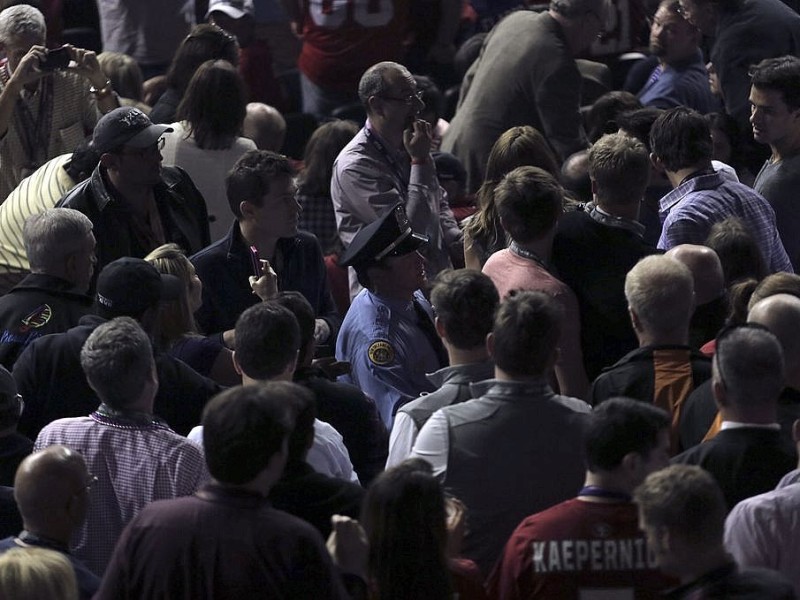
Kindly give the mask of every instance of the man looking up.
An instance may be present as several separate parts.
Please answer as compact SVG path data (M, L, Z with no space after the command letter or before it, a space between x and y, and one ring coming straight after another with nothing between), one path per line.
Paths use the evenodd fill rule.
M765 59L754 67L751 73L750 104L751 108L750 121L755 142L769 145L771 154L759 171L754 184L754 189L765 197L774 209L777 228L786 251L795 269L800 268L800 212L796 205L797 190L800 185L800 58L793 56Z
M275 278L277 289L299 291L311 304L316 315L315 340L319 343L332 342L341 321L330 293L322 252L318 240L311 234L297 229L300 206L296 199L296 187L293 180L294 173L287 157L269 151L253 150L244 154L226 176L226 190L231 211L235 218L227 235L190 258L203 282L202 305L196 314L197 324L207 334L232 330L244 310L260 301L250 286L250 277L264 275ZM233 348L233 339L224 340L229 347Z
M424 107L413 76L404 66L393 62L381 62L369 68L359 82L359 98L366 110L368 120L365 126L342 151L335 161L331 187L331 193L340 237L346 249L360 228L387 214L399 201L404 207L413 230L428 237L429 241L424 253L431 276L452 265L450 256L461 256L461 233L437 180L435 166L430 154L432 139L432 125L416 118Z
M601 590L603 595L635 593L636 597L655 597L671 582L659 574L638 528L636 507L632 502L631 494L648 474L669 465L669 415L661 409L627 398L614 398L604 403L589 415L584 437L587 466L585 483L578 496L525 519L513 533L488 582L489 597L506 600L531 600L537 598L579 598L590 590ZM636 558L624 559L626 546L636 548Z
M708 75L699 46L702 36L698 29L686 20L681 14L679 0L663 0L659 5L653 19L650 31L650 52L658 59L658 63L637 95L642 105L665 109L680 106L688 106L704 115L719 108L708 83Z
M403 206L398 204L383 216L360 230L338 263L343 266L353 266L363 290L354 299L346 316L337 340L336 359L351 363L351 373L341 379L356 386L375 401L379 412L387 428L391 428L397 408L424 393L435 390L426 375L447 365L447 357L433 326L432 308L420 290L427 283L425 262L418 250L428 239L413 230Z

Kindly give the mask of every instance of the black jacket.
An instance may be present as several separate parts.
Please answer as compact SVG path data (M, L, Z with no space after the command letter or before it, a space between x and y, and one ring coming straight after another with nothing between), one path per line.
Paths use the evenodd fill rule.
M127 256L142 258L156 247L147 247L136 236L132 228L129 209L116 195L115 190L108 183L102 168L99 164L89 179L77 185L60 200L56 207L76 209L86 215L93 222L93 232L97 242L96 253L98 262L95 271L92 288L99 272L107 264L119 258ZM208 216L204 199L186 172L178 167L162 167L160 183L154 186L154 194L167 242L175 242L189 254L197 252L210 244Z
M227 235L190 258L203 284L202 304L195 315L199 327L204 334L214 334L233 328L239 316L243 311L259 302L249 283L249 276L254 274L249 249L242 235L238 221L234 221ZM276 257L272 265L278 276L278 289L282 291L298 291L308 300L314 310L316 318L324 318L332 330L328 343L332 345L341 322L329 288L326 268L318 240L309 232L299 231L294 237L279 239L276 249Z
M81 319L79 325L63 333L45 336L31 343L19 358L12 373L26 404L18 426L20 432L34 440L45 425L59 418L85 416L96 410L100 402L93 390L89 386L80 364L80 351L88 336L105 320L95 315L87 315ZM198 374L184 363L166 354L160 353L155 356L159 386L154 405L154 413L161 417L179 434L185 435L200 422L201 414L206 402L222 389L218 384Z
M92 298L79 290L66 280L46 274L29 274L9 292L0 298L0 363L9 370L27 345L36 339L48 334L63 332L76 325L81 317L91 312Z

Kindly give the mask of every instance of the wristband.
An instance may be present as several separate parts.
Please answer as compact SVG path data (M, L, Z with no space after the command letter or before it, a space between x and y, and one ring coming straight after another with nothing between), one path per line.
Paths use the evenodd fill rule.
M423 165L428 164L429 160L430 159L426 158L421 160L416 159L412 159L411 162L412 165Z
M107 97L111 95L113 91L112 85L110 80L106 80L105 86L99 89L92 86L89 88L89 92L94 95L96 99L100 100Z

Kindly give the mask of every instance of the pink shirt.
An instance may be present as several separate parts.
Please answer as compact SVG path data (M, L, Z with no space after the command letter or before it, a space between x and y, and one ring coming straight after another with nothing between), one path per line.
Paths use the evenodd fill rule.
M576 296L570 288L555 277L536 261L517 255L509 249L504 249L493 254L484 265L483 273L492 279L501 297L505 298L510 291L519 289L546 293L558 301L564 311L559 346L560 353L556 366L556 372L561 394L584 398L588 387L583 361L580 339L580 315Z

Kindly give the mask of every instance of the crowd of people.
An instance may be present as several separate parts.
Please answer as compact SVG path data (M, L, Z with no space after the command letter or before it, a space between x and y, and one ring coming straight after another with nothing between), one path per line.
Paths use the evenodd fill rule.
M85 14L48 0L0 2L0 586L0 598L60 599L347 598L377 600L686 599L788 599L800 596L800 277L800 213L794 203L800 171L800 14L793 0L611 0L489 1L146 0L87 3Z

